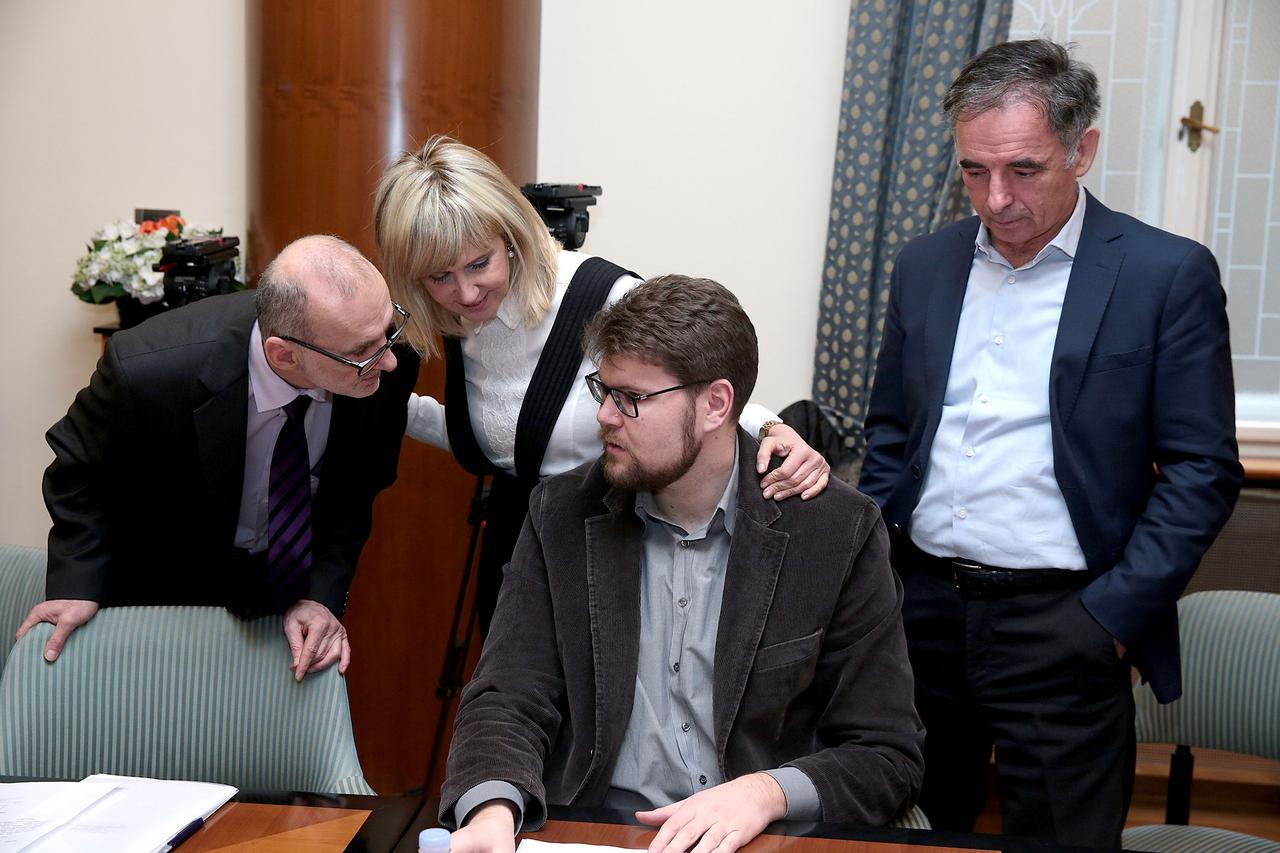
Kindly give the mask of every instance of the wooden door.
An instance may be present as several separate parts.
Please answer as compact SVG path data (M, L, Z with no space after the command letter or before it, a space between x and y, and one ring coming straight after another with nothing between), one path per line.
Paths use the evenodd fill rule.
M371 221L372 194L382 170L400 151L417 146L433 133L447 133L489 153L518 184L535 179L540 3L519 0L259 0L248 8L249 200L247 267L253 278L286 243L308 233L331 233L347 239L376 261ZM351 635L353 655L348 681L356 738L367 779L381 793L421 787L440 704L434 695L467 545L466 509L473 482L447 454L406 439L396 485L377 499L373 534L363 554L345 621ZM440 363L425 365L417 390L439 396L444 384Z

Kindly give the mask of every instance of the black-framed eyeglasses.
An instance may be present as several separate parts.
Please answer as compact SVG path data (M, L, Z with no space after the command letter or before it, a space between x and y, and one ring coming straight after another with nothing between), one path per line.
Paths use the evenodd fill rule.
M635 418L639 416L638 405L639 401L697 385L704 384L711 380L701 380L685 383L649 393L637 394L608 386L599 377L598 372L594 372L584 377L590 391L597 403L603 403L606 395L611 397L615 405L622 414L628 417Z
M355 368L358 376L363 377L372 371L387 352L397 341L406 327L410 314L398 304L393 302L392 307L400 319L395 329L388 334L385 343L376 350L370 357L360 361L355 361L334 353L310 343L287 335L280 335L281 339L291 342L341 363Z

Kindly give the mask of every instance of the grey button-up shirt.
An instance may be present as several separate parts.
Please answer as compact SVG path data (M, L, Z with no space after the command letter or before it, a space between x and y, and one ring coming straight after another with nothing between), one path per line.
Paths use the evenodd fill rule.
M738 478L731 475L710 519L699 529L687 531L662 516L652 493L637 493L634 510L644 524L640 598L641 632L635 692L632 710L604 806L622 809L648 809L677 801L724 782L716 750L713 702L715 651L726 572L737 507ZM815 787L804 773L794 767L769 771L783 788L788 804L788 817L795 819L820 819L820 809ZM737 449L731 471L737 472Z
M628 810L647 810L675 802L724 782L716 750L713 705L715 652L726 571L737 507L738 447L726 486L709 521L698 530L688 531L662 517L651 492L636 493L635 511L644 524L640 598L641 633L633 708L603 806ZM787 819L820 820L822 815L816 789L807 775L796 767L765 770L781 785L787 801ZM494 799L508 800L520 815L526 802L522 791L506 782L493 781L475 786L460 798L453 812L460 826L475 807Z

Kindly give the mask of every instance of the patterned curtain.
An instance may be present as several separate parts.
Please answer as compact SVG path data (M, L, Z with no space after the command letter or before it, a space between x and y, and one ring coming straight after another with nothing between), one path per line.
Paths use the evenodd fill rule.
M1012 0L852 0L828 233L819 308L813 396L821 411L833 422L840 437L838 472L848 480L865 447L862 430L887 304L890 278L897 253L909 240L968 215L971 211L954 159L953 142L941 104L945 90L967 60L987 46L1008 39Z

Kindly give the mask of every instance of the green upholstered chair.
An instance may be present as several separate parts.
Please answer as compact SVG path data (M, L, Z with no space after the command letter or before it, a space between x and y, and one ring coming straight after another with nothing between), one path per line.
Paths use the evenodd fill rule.
M95 772L219 782L245 789L374 794L363 777L353 738L345 681L334 666L296 683L289 668L290 656L279 616L243 622L219 607L106 607L71 636L59 660L50 666L41 655L53 626L40 624L14 645L0 681L0 775L76 779Z
M44 600L45 580L47 557L43 549L6 544L0 544L0 672L3 672L3 658L13 643L14 633L32 607Z
M1125 830L1123 843L1126 850L1143 851L1159 851L1163 853L1280 853L1280 842L1226 830L1202 826L1150 825Z
M1159 705L1146 685L1135 688L1137 738L1140 742L1176 744L1177 750L1172 758L1165 825L1133 827L1123 833L1124 849L1140 850L1248 853L1257 850L1280 851L1280 843L1212 828L1187 826L1193 758L1192 746L1280 759L1280 594L1216 589L1187 595L1179 603L1183 696L1169 705Z

